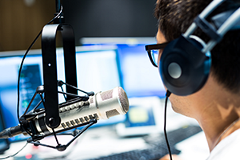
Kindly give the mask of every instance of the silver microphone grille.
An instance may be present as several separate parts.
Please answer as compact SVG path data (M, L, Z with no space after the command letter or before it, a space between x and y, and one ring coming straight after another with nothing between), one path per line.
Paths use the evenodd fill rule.
M126 92L122 89L124 88L118 87L118 93L121 105L124 111L127 113L129 109L129 103L128 98Z
M119 100L124 112L127 113L129 109L129 103L127 95L125 92L122 87L117 87ZM109 99L111 99L113 96L113 91L114 89L106 91L105 91L101 93L101 97L103 101Z
M111 99L113 97L112 92L113 94L113 89L107 91L105 91L100 94L103 101L109 99Z

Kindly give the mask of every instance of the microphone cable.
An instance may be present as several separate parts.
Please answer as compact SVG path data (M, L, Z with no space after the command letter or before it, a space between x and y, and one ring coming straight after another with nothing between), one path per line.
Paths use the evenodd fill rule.
M170 160L172 160L172 155L170 146L168 140L166 129L166 121L167 117L166 119L167 115L167 105L168 99L171 94L171 93L168 89L167 91L165 101L164 117L164 135L168 150L170 158Z
M42 31L43 30L41 30L31 44L25 53L22 59L19 69L18 77L17 88L17 117L20 124L19 108L20 98L20 77L24 61L28 53L39 37L41 35ZM48 24L52 23L55 20L60 17L63 11L63 6L61 6L61 9L59 13L51 20L46 24Z
M20 94L20 77L24 61L28 53L39 37L41 35L42 31L43 30L41 30L33 41L29 47L26 51L23 57L20 65L18 74L17 89L17 117L20 124L19 112L19 108ZM61 9L59 13L51 20L46 24L48 24L52 23L55 20L60 17L63 11L63 6L61 6ZM16 156L19 152L20 152L27 146L28 142L21 148L21 149L14 154L6 157L0 158L1 159L8 159L8 158Z
M13 157L17 155L19 153L27 146L28 142L26 142L26 144L18 151L14 154L6 157L0 158L0 160L7 159L11 157Z

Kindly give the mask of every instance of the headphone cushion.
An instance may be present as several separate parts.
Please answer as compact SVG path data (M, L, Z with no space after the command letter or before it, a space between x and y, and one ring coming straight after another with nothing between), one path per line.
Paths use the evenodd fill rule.
M179 38L169 43L164 50L161 56L159 67L159 71L163 82L169 91L177 95L183 96L191 94L196 92L203 87L207 79L211 64L211 58L201 52L202 47L200 42L195 39L187 39L181 36Z

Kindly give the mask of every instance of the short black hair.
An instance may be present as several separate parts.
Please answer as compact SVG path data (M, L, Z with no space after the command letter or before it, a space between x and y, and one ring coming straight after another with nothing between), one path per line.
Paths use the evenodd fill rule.
M156 4L155 11L155 16L158 20L158 27L165 37L168 42L179 37L183 33L185 33L188 28L194 20L208 4L212 2L212 0L158 0ZM224 37L221 42L214 47L211 52L212 61L211 72L215 79L227 89L234 93L240 93L240 30L234 30L228 32ZM214 15L230 8L235 8L239 7L239 0L227 0L220 5L218 10L214 11L211 15ZM202 39L208 43L209 37L199 29L198 29L193 33Z

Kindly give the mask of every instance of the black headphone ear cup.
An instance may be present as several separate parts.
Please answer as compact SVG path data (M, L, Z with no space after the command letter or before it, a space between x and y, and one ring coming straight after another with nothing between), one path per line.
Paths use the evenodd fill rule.
M177 95L183 96L192 94L196 92L203 87L208 77L208 75L210 68L211 62L211 58L201 52L202 42L198 41L198 38L194 37L194 38L187 39L181 36L179 38L169 43L164 50L161 56L159 67L159 71L163 82L169 91Z

